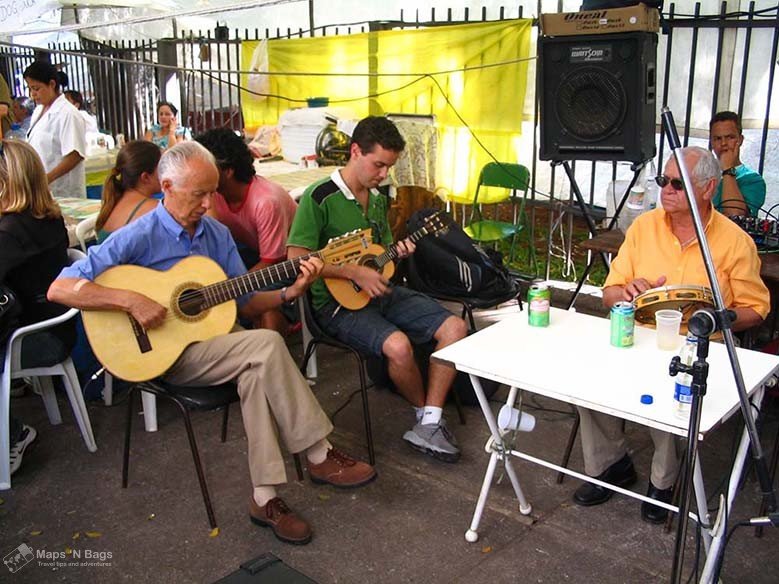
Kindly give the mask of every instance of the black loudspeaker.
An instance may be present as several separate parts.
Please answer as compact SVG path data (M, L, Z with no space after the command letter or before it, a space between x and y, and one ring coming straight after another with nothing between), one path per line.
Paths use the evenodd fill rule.
M539 80L541 140L539 157L543 160L645 161L655 156L656 82L657 34L644 32L558 37L540 37L539 42Z

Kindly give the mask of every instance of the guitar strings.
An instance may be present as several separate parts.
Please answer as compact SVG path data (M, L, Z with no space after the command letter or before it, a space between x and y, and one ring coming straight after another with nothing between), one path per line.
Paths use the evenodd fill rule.
M281 270L283 269L285 278L296 276L300 273L300 262L315 257L322 259L324 249L304 255L294 258L255 272L248 272L240 276L207 285L185 293L178 297L178 304L199 298L204 298L205 309L208 309L243 295L263 290L253 287L259 284L261 278L264 285L269 285L264 282L266 275L270 274L271 284L277 282L282 279ZM409 237L412 242L416 242L427 234L437 232L439 228L431 227L432 219L437 218L439 212L430 216L423 226ZM382 259L382 265L397 255L397 247L393 245L378 257ZM166 307L167 313L163 322L179 319L178 313ZM236 294L236 286L239 293L243 282L245 292ZM288 273L288 269L293 269L292 274ZM276 273L275 282L272 273Z
M298 275L301 261L316 257L323 259L321 250L282 262L255 272L248 272L240 276L207 285L185 293L178 297L178 304L199 298L204 298L204 308L208 309L252 292L263 291L252 287L251 281L258 285L261 278L265 286L275 283L284 278ZM179 319L177 312L166 307L167 313L162 323ZM276 272L275 282L272 275L270 284L265 283L266 275ZM235 295L237 286L237 292L241 292L241 282L243 282L243 287L246 291ZM281 272L283 268L284 274L283 278ZM293 269L290 274L288 268ZM141 328L146 332L145 328Z
M184 302L205 296L208 303L214 300L220 300L220 297L226 295L221 301L216 302L217 304L231 299L232 294L237 290L240 296L258 290L257 286L261 280L264 286L270 285L282 279L298 275L301 261L316 257L321 258L321 252L315 252L302 256L297 257L255 272L248 272L240 276L210 284L183 294L179 298L179 302ZM209 293L213 293L215 299L208 298ZM247 291L241 293L241 286ZM267 274L275 272L275 277ZM266 284L265 279L271 280Z

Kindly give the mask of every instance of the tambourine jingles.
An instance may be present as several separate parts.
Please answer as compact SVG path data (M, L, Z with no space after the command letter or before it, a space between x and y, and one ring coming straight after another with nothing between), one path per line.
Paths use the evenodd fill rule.
M682 322L686 323L690 316L697 310L701 308L714 306L714 299L711 291L708 287L693 285L673 285L649 289L638 296L634 299L635 311L635 320L644 324L655 324L655 312L661 309L673 309L682 312Z

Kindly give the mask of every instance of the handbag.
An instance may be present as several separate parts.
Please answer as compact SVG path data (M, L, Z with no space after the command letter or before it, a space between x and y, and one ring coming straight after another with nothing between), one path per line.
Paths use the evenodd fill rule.
M11 288L4 284L0 284L0 342L4 343L11 334L17 327L21 315L22 309L15 292Z

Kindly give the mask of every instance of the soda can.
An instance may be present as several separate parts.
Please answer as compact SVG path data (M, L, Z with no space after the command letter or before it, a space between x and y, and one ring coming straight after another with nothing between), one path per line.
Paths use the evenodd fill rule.
M614 304L611 309L610 314L610 341L612 346L619 347L629 347L633 345L634 335L634 322L635 306L630 302L622 301Z
M549 326L550 320L550 314L551 292L546 284L541 283L537 284L532 284L529 289L527 298L528 306L528 321L530 326L539 327L545 327Z

